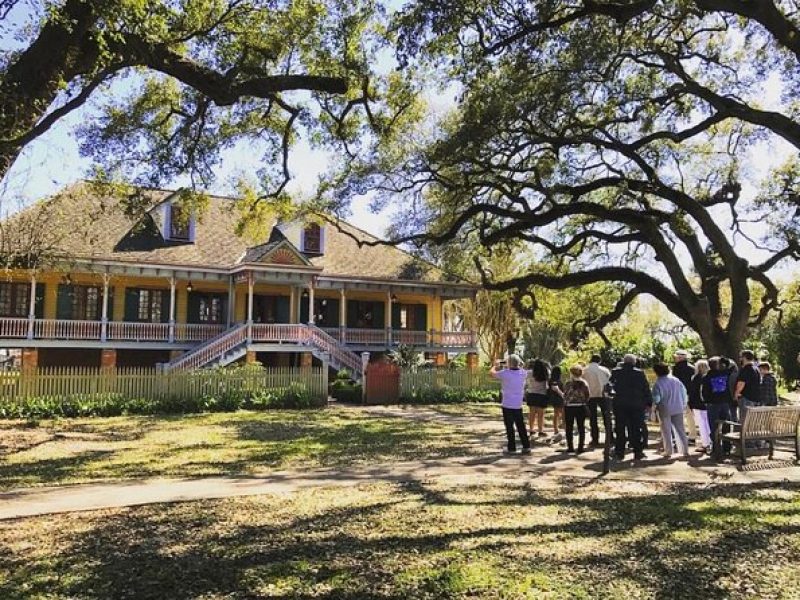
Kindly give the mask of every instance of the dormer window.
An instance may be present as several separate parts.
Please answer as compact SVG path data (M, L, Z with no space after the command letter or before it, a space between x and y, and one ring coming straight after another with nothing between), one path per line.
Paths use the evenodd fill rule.
M308 254L322 254L324 242L323 237L323 228L318 224L312 223L305 226L303 233L303 242L302 247L304 252Z
M170 204L169 209L169 239L176 241L191 241L192 236L191 218L187 210L182 206L174 204Z

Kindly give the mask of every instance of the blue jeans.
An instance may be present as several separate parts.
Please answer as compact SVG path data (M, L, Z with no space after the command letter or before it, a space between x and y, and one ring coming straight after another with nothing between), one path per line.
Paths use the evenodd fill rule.
M731 443L723 440L721 449L717 438L717 424L723 421L728 421L732 420L730 407L728 402L716 404L709 404L707 408L707 414L713 442L713 449L714 455L719 455L720 450L725 453L729 453L731 449ZM729 432L730 426L723 426L722 433Z
M759 406L759 404L749 400L745 397L741 396L738 403L739 409L739 422L743 423L745 419L745 416L749 407Z

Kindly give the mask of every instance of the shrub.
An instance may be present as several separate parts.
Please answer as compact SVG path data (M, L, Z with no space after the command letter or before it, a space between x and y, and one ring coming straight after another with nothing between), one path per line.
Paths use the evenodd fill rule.
M341 402L347 402L360 403L363 397L361 385L351 381L336 378L329 386L329 392L330 396Z
M47 397L26 398L0 402L0 419L11 419L37 421L41 419L87 417L107 417L123 415L186 414L205 412L231 412L244 408L257 410L276 409L305 409L323 406L326 401L316 399L303 383L292 383L289 387L281 390L260 391L255 393L222 389L216 394L205 394L192 397L136 398L128 399L119 394L103 394L70 396L61 398Z
M499 399L499 392L495 390L469 389L465 390L452 388L448 386L443 386L439 387L428 387L415 389L409 394L405 395L400 398L400 403L411 404L451 404L467 402L497 402Z

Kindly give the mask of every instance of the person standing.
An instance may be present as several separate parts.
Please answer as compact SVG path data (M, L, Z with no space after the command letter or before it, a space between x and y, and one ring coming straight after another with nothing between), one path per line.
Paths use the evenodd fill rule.
M729 396L730 414L734 422L739 420L737 401L735 395L736 384L738 376L738 369L735 360L727 357L722 357L720 360L720 367L728 373L728 386Z
M759 363L759 369L761 376L761 390L760 388L761 404L764 406L777 406L778 404L777 381L771 371L771 364L766 361Z
M688 441L684 426L684 414L688 401L686 387L675 376L671 375L668 365L661 363L654 365L654 370L658 378L655 383L652 390L653 402L659 415L663 445L663 457L668 458L672 457L673 441L673 429L676 435L678 450L684 457L688 458Z
M716 459L720 459L723 453L728 454L732 448L729 441L721 441L721 435L730 428L722 425L727 421L732 421L730 398L729 371L724 367L721 357L713 357L708 360L709 370L703 380L702 389L703 400L707 406L707 414L712 437L713 455Z
M529 425L532 436L536 425L538 425L538 435L545 438L544 425L544 412L548 403L548 383L550 376L549 364L539 359L537 359L529 363L529 369L526 379L526 399L529 409Z
M644 373L641 369L636 368L636 357L631 354L626 354L623 360L623 365L612 372L610 382L614 389L615 395L613 406L613 411L616 423L615 440L615 457L619 460L624 459L626 445L629 438L633 448L635 460L640 460L644 458L642 434L642 421L647 405L652 403L651 391Z
M559 424L565 422L564 409L564 386L561 380L562 373L560 366L553 366L549 378L547 399L549 404L553 407L553 428L554 434L551 441L556 442L560 441Z
M491 376L501 381L502 400L501 405L507 437L507 448L505 452L510 454L516 452L516 446L515 427L520 438L523 454L529 454L531 450L529 437L525 425L523 413L523 403L525 384L528 372L521 368L522 361L518 356L513 354L507 357L507 368L503 369L499 360L496 361L490 371Z
M741 367L736 381L735 398L738 407L740 422L744 422L747 408L760 405L760 398L761 376L754 364L755 356L753 352L749 350L745 350L740 353Z
M672 375L678 379L684 386L688 394L691 382L696 373L695 367L689 360L689 353L685 350L677 350L674 354L673 358L674 362L672 369ZM694 444L698 427L695 421L693 411L687 406L684 417L685 419L686 431L688 435L689 444Z
M582 377L584 369L579 364L570 368L570 379L563 388L565 419L565 427L567 447L566 452L575 452L573 437L573 428L577 426L578 438L577 454L584 452L585 434L586 407L590 397L590 392L588 384Z
M599 445L599 436L598 409L600 409L605 423L609 408L604 399L604 391L611 377L611 372L600 364L602 358L597 353L591 356L590 362L583 371L583 378L587 383L590 393L590 397L587 405L590 427L591 438L590 439L590 448ZM606 431L605 436L611 436L612 432Z
M698 425L700 434L701 444L697 449L698 452L711 452L712 446L711 432L708 419L707 406L702 393L703 382L707 373L709 372L709 363L705 360L700 360L695 363L695 374L690 383L688 391L688 401L689 407L694 413L694 421Z

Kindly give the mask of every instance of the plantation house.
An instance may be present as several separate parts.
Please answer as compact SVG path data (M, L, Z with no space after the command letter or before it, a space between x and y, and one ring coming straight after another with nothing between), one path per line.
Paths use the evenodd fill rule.
M258 361L269 366L307 366L316 362L361 373L361 352L383 353L400 344L414 346L442 365L450 353L468 353L469 363L475 364L475 336L470 332L446 330L443 317L445 301L474 296L476 286L447 280L438 269L392 246L359 244L377 239L348 223L334 225L300 221L271 223L262 229L261 239L251 242L236 233L239 216L233 199L212 197L204 211L188 214L174 191L142 190L151 208L135 219L126 215L121 201L97 192L97 187L81 182L3 222L4 252L19 265L31 266L37 253L48 257L47 267L9 269L0 286L0 347L22 349L22 366L152 366L160 363L167 369L193 368L236 361Z

